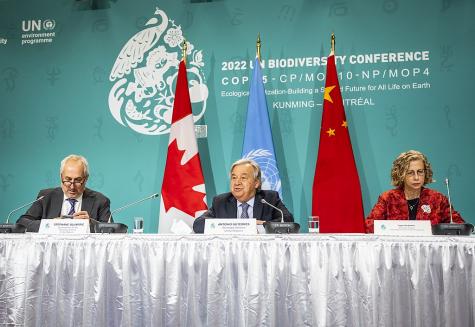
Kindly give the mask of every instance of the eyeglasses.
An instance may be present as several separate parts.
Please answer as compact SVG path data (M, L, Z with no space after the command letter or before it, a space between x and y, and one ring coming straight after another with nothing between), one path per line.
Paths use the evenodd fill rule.
M412 177L416 175L417 174L419 176L424 176L425 174L425 170L423 169L422 169L415 171L413 170L406 172L406 176L408 176Z
M77 179L75 180L62 180L62 184L67 187L69 187L74 184L74 186L79 187L84 184L85 180L81 179Z

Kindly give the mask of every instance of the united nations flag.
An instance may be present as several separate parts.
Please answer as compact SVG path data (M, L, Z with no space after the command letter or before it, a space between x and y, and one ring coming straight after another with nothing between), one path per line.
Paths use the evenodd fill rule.
M243 145L242 157L256 161L260 166L262 173L262 189L268 189L278 191L282 199L281 185L281 181L277 164L274 148L268 112L266 97L263 82L259 58L256 57L250 86L248 106Z

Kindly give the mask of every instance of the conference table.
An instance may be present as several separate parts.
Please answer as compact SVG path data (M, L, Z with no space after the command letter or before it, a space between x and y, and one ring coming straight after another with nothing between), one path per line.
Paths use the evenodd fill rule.
M29 233L0 235L0 326L475 326L475 237L403 237L350 234L234 235L201 235L127 234L45 235Z

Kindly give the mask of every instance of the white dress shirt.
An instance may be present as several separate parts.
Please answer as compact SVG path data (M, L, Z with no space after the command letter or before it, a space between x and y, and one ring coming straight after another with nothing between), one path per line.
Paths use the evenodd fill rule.
M68 196L67 198L64 194L63 198L63 202L61 211L61 215L68 215L69 211L70 213L71 206L70 202L68 200ZM73 211L77 212L81 210L83 193L79 198L76 198L77 202L75 204L75 210Z

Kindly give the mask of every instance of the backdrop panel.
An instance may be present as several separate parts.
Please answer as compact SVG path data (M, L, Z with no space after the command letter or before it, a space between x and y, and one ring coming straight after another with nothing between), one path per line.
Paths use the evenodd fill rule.
M13 207L33 199L40 188L58 185L59 160L69 153L81 153L89 159L92 173L88 186L109 195L114 208L160 190L167 148L171 106L183 35L189 42L188 76L209 203L213 195L229 190L227 169L241 154L251 68L257 34L261 34L264 77L277 160L279 166L284 200L301 223L310 213L312 184L319 136L326 57L330 50L330 33L335 32L337 39L337 64L367 214L381 192L390 188L389 172L392 161L402 150L417 149L427 154L434 168L436 182L430 186L445 193L443 180L450 177L454 205L468 221L474 222L473 192L475 153L471 96L475 66L472 59L475 45L467 36L475 33L474 1L371 1L367 2L335 1L202 1L31 1L0 0L0 217L5 217ZM159 204L156 200L125 211L115 218L130 225L134 216L146 216L145 231L157 231Z

